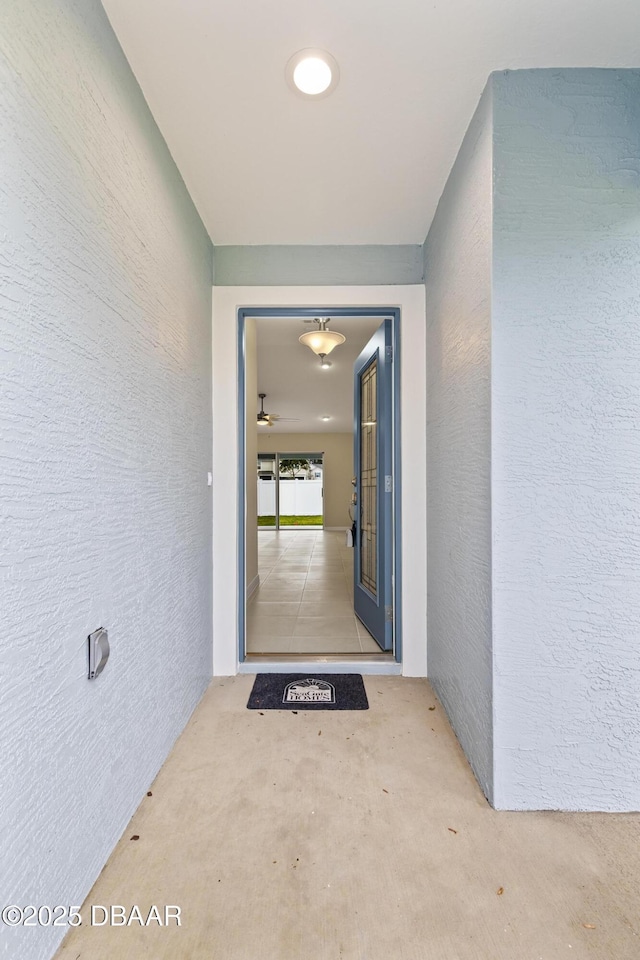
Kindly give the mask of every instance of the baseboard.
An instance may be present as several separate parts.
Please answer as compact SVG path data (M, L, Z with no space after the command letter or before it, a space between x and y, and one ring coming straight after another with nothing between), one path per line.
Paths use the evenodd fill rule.
M258 573L247 586L246 595L247 602L249 600L258 588L260 581L260 577Z

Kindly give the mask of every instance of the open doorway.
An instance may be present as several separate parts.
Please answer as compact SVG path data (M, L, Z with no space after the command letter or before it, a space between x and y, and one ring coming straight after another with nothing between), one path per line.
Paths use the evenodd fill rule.
M399 465L399 371L394 369L384 417L390 460L379 470L389 485L379 491L379 528L368 519L354 540L351 525L360 518L360 505L352 503L357 465L363 447L355 412L356 361L388 317L389 342L381 357L390 365L399 332L399 311L345 309L331 311L330 326L346 338L326 364L299 340L327 310L305 310L256 310L245 316L239 311L241 409L242 495L245 503L240 580L245 584L240 603L240 659L259 657L273 660L386 658L399 659L399 626L393 595L399 588L399 570L395 570L399 537L399 486L391 484L391 474ZM363 612L354 610L354 567L361 564L363 543L376 544L376 530L388 530L389 592L382 594L383 577L372 587L371 571L362 570L361 576L372 603L380 609L389 642L384 646L369 632ZM322 491L321 510L310 509L314 483ZM368 420L365 428L368 437L377 433Z

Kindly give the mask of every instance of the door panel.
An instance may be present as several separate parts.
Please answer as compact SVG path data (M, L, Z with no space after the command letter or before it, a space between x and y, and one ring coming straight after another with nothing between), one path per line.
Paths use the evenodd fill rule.
M360 512L361 534L358 545L360 552L360 583L375 597L377 593L377 411L376 403L378 362L376 356L360 376Z
M385 320L364 349L354 367L355 450L354 455L356 482L356 539L354 545L354 607L356 613L383 650L391 650L393 642L392 603L393 578L392 455L392 320Z

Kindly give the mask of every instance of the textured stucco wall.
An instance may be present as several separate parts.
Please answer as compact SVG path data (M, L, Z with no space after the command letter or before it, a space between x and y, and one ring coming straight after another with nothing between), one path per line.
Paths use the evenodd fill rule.
M0 124L1 324L0 479L2 601L0 607L2 682L0 721L2 856L0 860L0 899L7 904L80 904L205 688L211 673L211 492L205 480L211 461L211 245L97 0L4 0L0 9ZM17 960L43 960L51 955L64 928L19 929L0 928L0 955ZM101 624L109 629L112 651L106 672L94 682L87 681L86 635Z
M427 456L428 640L429 675L486 795L492 795L492 664L491 653L490 364L492 134L491 113L491 90L488 86L471 123L440 202L425 247L427 338Z
M493 341L493 433L495 802L501 807L623 810L640 809L640 328L640 71L579 70L518 71L494 76L495 149Z

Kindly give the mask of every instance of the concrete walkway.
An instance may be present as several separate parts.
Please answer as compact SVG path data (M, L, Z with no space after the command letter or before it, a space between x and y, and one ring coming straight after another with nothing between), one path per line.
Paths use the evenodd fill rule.
M182 906L182 927L82 927L69 934L57 956L72 960L441 960L635 960L640 956L640 815L497 813L486 804L427 681L385 677L364 677L371 710L364 712L258 712L245 709L253 678L245 676L214 681L84 904L138 906L145 915L151 904Z

